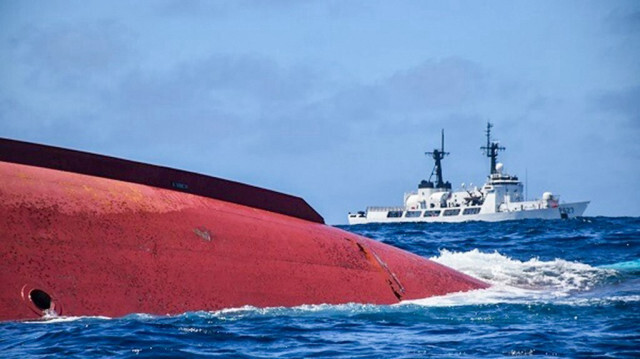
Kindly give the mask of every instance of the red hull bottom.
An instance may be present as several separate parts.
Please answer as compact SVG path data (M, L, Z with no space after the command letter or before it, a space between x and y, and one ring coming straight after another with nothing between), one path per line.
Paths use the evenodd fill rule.
M118 316L139 312L161 314L172 314L198 310L212 310L249 305L261 307L327 303L334 304L350 302L384 304L488 287L485 283L413 254L336 228L258 209L185 193L138 184L0 161L0 320L36 319L42 316L47 306L58 314L71 316L92 315Z

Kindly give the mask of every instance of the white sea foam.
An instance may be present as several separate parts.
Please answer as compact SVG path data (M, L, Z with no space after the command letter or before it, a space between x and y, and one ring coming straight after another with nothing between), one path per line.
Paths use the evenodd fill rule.
M551 290L559 294L577 291L587 291L605 279L617 274L616 270L594 267L586 264L558 259L544 261L534 258L524 261L514 259L496 252L486 254L476 249L467 252L454 252L446 250L441 250L440 255L430 259L442 264L495 285L503 285L522 289L543 290Z
M261 308L248 305L234 308L228 308L210 312L199 312L206 316L212 316L218 319L227 320L237 320L249 316L267 316L290 315L302 316L307 315L314 315L318 312L350 314L365 312L373 312L384 311L383 307L371 304L349 303L344 304L307 304L291 307L285 307L281 306L275 307L265 307Z
M475 305L505 303L537 303L552 302L558 304L593 304L591 299L570 296L573 294L585 292L604 282L608 278L617 275L617 270L595 267L582 263L556 259L549 261L543 261L537 258L533 258L526 261L517 260L501 254L497 252L487 253L475 249L467 252L454 252L446 250L441 250L440 255L430 259L439 263L490 283L491 287L487 289L467 292L453 293L447 295L403 302L428 306L444 306ZM598 298L598 302L620 300L621 298L606 298ZM637 301L636 296L631 296L623 300Z
M83 319L94 319L107 320L112 319L111 317L101 316L68 316L48 315L44 315L41 319L37 320L33 320L25 321L25 323L34 324L53 324L58 323L71 322Z

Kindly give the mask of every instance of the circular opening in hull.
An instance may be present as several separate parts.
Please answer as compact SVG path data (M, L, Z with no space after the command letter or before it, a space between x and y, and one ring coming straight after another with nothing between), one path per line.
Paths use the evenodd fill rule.
M39 289L34 289L29 292L29 298L37 308L43 311L50 309L52 300L50 295L43 291Z

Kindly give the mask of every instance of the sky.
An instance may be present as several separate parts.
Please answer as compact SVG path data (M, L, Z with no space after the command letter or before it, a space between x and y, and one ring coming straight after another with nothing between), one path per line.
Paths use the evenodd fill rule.
M528 197L537 198L549 190L566 202L591 200L586 216L640 216L640 1L320 1L258 0L214 1L18 1L0 0L0 137L65 147L182 169L256 185L302 197L332 224L346 224L346 214L373 205L402 205L403 195L432 173L433 161L424 154L439 146L441 129L445 129L447 156L443 163L443 176L456 187L463 183L481 186L489 172L489 161L479 148L486 143L484 132L488 120L494 124L493 135L507 149L498 156L506 171L526 180Z

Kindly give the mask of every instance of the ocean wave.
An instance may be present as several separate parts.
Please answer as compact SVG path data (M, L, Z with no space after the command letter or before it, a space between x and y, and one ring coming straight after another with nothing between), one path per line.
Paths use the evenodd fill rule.
M640 259L636 259L636 260L620 262L612 264L604 265L599 267L605 269L610 269L615 270L619 272L632 273L636 273L640 272Z
M502 304L546 304L580 306L602 305L638 302L640 297L636 292L618 296L615 291L609 295L604 295L611 284L620 289L621 271L637 271L638 261L625 262L607 266L595 267L587 264L559 259L543 261L535 257L523 262L501 254L496 251L487 254L476 249L466 252L456 252L442 249L439 255L429 259L490 283L490 288L466 292L452 293L445 295L401 302L402 305L413 304L422 306L437 307Z
M300 317L309 316L315 316L319 313L326 315L332 314L337 315L349 315L363 313L368 313L383 312L389 309L390 305L381 305L354 303L346 303L344 304L307 304L291 307L285 307L281 306L275 307L257 307L248 305L240 307L223 309L215 311L205 312L194 312L195 315L207 317L211 317L222 320L235 320L244 319L248 317L267 317L290 316Z
M65 323L72 322L80 320L88 319L93 320L91 319L100 320L109 320L114 318L103 316L66 316L50 315L46 315L41 318L37 320L32 320L24 321L24 323L29 324L48 324Z
M621 303L636 303L640 301L640 295L633 294L589 297L569 296L564 293L544 290L533 290L525 289L503 285L495 285L487 289L464 292L452 293L442 296L437 296L414 300L404 301L397 305L416 305L426 307L450 307L473 306L480 306L504 304L527 305L544 305L548 304L555 305L582 306L600 306L613 305Z
M587 291L619 274L615 269L594 267L587 264L559 259L548 261L543 261L537 258L532 258L526 261L515 260L496 251L489 253L482 252L476 249L464 253L446 250L440 250L440 255L429 259L474 277L484 280L495 286L503 286L533 290L551 290L557 295L565 295L571 292L580 291Z

